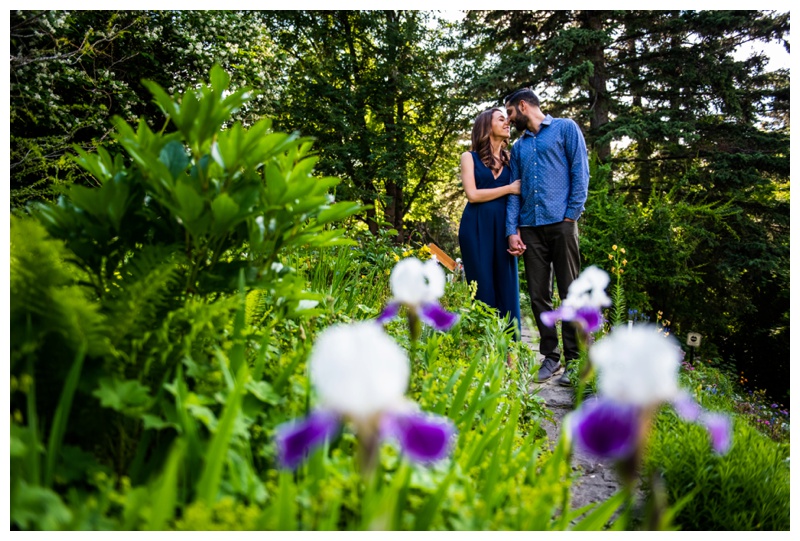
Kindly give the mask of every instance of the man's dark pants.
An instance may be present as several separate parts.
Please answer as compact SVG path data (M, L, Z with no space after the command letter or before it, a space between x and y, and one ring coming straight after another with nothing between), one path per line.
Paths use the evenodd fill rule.
M560 362L561 352L558 346L558 335L556 327L549 327L542 324L540 313L553 310L552 299L552 275L554 271L559 294L562 301L566 298L569 286L580 273L580 257L577 222L562 221L557 223L533 227L520 227L521 238L526 246L523 257L528 288L532 309L540 336L540 353L545 357ZM579 352L575 328L572 324L562 322L562 334L565 362L578 358Z

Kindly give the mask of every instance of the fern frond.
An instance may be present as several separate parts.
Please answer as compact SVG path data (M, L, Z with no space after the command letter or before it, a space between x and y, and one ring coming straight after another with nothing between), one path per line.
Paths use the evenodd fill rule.
M92 291L76 284L82 276L82 271L68 260L69 252L62 241L50 238L43 226L33 219L12 216L10 233L11 247L10 254L11 340L12 360L23 348L29 352L38 349L52 332L62 336L73 351L77 351L85 343L88 355L101 355L109 349L106 322L98 304L92 300Z
M113 343L117 345L131 337L137 337L152 329L153 322L159 321L168 310L177 308L181 304L180 275L185 262L180 255L180 251L168 246L148 245L143 247L128 259L117 273L103 304L111 329Z

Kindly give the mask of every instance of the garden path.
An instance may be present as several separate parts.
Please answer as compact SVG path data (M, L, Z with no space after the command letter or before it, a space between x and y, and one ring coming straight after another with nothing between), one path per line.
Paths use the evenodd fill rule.
M578 475L572 486L572 508L576 509L589 504L606 500L620 488L611 461L598 459L576 449L571 458L572 468ZM534 393L543 398L548 409L552 412L553 421L545 421L542 426L546 431L552 448L558 440L563 419L573 408L573 388L562 386L557 383L558 375L549 380L541 384L531 383L529 392ZM535 329L530 329L523 325L522 338L537 353L539 338Z

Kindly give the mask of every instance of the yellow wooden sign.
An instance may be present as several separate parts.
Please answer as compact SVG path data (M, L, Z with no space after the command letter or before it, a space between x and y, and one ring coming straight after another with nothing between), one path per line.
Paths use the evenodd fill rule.
M433 243L429 243L428 246L430 250L431 254L435 255L438 261L452 272L454 272L457 266L456 262L443 251L443 250Z

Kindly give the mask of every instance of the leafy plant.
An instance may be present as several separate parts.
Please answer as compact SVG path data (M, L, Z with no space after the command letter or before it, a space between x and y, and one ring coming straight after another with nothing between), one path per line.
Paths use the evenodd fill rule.
M734 530L743 531L766 530L789 530L790 477L788 444L776 444L740 420L736 421L732 448L723 458L708 451L708 437L699 427L679 422L671 412L662 412L659 416L647 460L648 470L661 473L671 504L691 494L689 499L676 514L675 523L685 530Z

